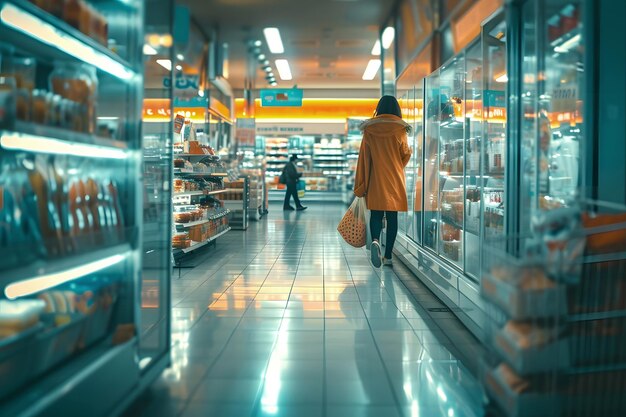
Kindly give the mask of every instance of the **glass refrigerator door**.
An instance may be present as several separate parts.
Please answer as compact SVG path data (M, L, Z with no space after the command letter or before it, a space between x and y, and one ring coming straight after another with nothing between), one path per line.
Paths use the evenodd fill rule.
M582 1L547 0L542 2L527 2L522 10L524 30L522 41L523 58L522 73L522 168L521 212L527 216L521 218L521 230L529 230L530 216L538 210L545 210L565 204L579 192L579 154L583 128L583 92L584 78L583 53L585 45L584 32L582 28Z
M439 69L425 79L425 88L426 112L424 137L423 174L423 245L437 252L439 192L439 133L441 120L449 117L442 112L443 109L447 109L445 102L441 103L439 88Z
M141 315L139 337L139 355L144 372L149 369L169 352L170 340L170 289L171 273L172 177L172 146L173 130L172 109L169 107L163 111L164 116L158 119L145 118L142 126L143 142L144 213L143 246L142 254L143 260L141 299ZM155 45L144 57L145 97L163 99L167 106L171 106L172 89L164 86L163 80L171 78L172 72L158 64L156 60L171 59L172 49L163 46ZM147 2L146 28L149 33L170 33L171 29L167 11L172 9L171 0L151 0Z
M414 143L413 153L415 178L414 195L414 233L411 237L415 242L422 243L422 234L423 192L423 145L424 123L423 124L424 108L424 79L415 86L414 114L415 114L413 127Z
M483 193L484 227L486 239L501 236L505 233L505 190L506 142L506 86L508 81L506 63L506 25L501 17L483 28L483 46L485 73L484 96L483 100L484 110L484 131L485 135L483 169L485 181Z
M399 101L404 121L414 127L414 88L407 88L404 92ZM399 212L399 227L402 232L408 236L412 236L414 232L413 223L413 214L414 200L412 192L407 192L408 208L408 212ZM407 191L413 189L415 180L414 175L414 155L413 153L405 169L405 173L406 187ZM413 150L415 139L415 131L413 130L406 135L409 148Z
M408 147L413 151L411 157L405 169L406 185L408 204L408 210L406 214L406 234L415 241L415 231L414 222L415 202L416 204L414 193L412 191L415 187L415 166L417 155L415 151L415 144L417 139L415 125L416 114L415 113L415 88L408 90L407 99L407 112L404 116L406 122L410 124L412 128L411 132L407 134Z
M439 253L459 267L463 268L463 233L465 192L464 187L464 170L465 126L464 109L465 83L465 67L463 54L454 59L440 70L440 98L442 109L442 116L439 134L439 154L440 208Z
M483 140L483 66L482 47L481 43L477 42L466 50L466 72L467 76L465 98L466 114L465 169L465 232L464 236L465 242L465 270L467 274L475 278L479 277L480 257L481 200L482 188L487 179L481 175L481 152Z

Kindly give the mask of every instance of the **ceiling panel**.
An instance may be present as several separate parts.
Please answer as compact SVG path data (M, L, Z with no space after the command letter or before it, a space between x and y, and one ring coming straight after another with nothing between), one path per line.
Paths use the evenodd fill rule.
M377 36L378 25L390 15L394 0L183 0L191 9L195 22L209 34L214 27L218 32L220 39L229 44L229 60L230 82L237 90L244 86L245 69L246 41L259 39L263 41L262 51L268 58L277 77L274 59L285 58L289 60L293 76L293 81L278 81L279 87L290 87L296 84L303 88L378 88L380 80L364 81L361 78L368 62L372 57L370 53ZM285 54L275 55L268 52L262 32L264 27L279 27L285 48ZM264 77L264 72L258 67L256 88L268 87Z

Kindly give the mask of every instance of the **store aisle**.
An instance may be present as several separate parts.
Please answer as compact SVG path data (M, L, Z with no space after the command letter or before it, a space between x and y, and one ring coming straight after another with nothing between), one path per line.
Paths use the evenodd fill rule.
M136 417L180 416L189 417L212 416L395 416L456 417L481 415L481 393L478 383L451 352L466 344L470 349L471 339L449 313L427 313L428 302L436 303L424 288L421 306L391 270L375 271L369 264L363 250L348 247L334 230L345 209L340 205L312 205L308 211L284 213L272 205L268 219L252 224L248 232L230 232L203 256L196 258L197 267L175 272L173 284L172 367L126 415ZM453 342L440 330L452 327L458 339Z

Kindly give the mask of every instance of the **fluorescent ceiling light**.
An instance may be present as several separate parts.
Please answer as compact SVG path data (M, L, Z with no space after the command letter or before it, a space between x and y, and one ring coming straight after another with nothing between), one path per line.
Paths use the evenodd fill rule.
M274 62L279 73L280 78L283 80L290 80L292 79L292 75L288 61L285 59L279 59Z
M284 49L282 41L279 30L276 28L265 28L263 32L266 39L267 44L271 52L275 54L279 54L284 53Z
M266 58L267 57L263 54L260 54L258 57L258 58L260 61L264 61Z
M0 19L3 23L12 28L19 31L28 36L78 59L118 78L125 80L132 79L136 73L115 59L86 44L33 15L11 4L4 4L0 12Z
M172 64L171 60L167 59L157 59L156 62L164 68L169 71L173 70L172 69Z
M383 31L382 38L382 45L384 49L389 49L389 48L393 42L395 37L395 29L392 27L388 27Z
M374 45L372 49L371 54L375 56L380 56L381 54L381 47L380 40L377 40Z
M362 79L367 81L372 80L375 78L381 65L381 60L379 59L371 59L368 64L364 73Z
M0 147L11 150L16 150L39 153L62 155L70 155L82 157L87 157L113 159L125 159L129 156L124 149L72 142L67 142L59 139L14 132L1 132L0 141Z
M14 299L37 293L46 290L99 271L116 264L125 259L126 255L119 254L85 264L59 272L42 275L37 277L15 282L8 285L5 290L5 294L8 299Z
M508 77L506 73L505 73L496 78L496 82L500 83L504 83L508 82Z
M143 49L143 54L146 55L150 56L157 55L158 53L156 49L151 46L147 44L144 44Z
M273 86L277 86L277 83L275 82L271 82L270 85Z
M182 70L182 66L180 65L176 65L176 70L181 71Z
M261 40L257 40L254 42L254 46L259 47L262 45L262 41Z

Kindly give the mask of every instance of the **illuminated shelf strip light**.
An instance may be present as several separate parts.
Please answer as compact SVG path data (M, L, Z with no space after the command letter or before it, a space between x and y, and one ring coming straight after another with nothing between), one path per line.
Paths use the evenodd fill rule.
M66 53L82 61L123 80L129 80L135 76L134 72L114 59L100 52L88 45L56 28L52 25L29 13L11 4L5 4L0 11L0 20L5 24L43 43Z
M119 254L72 268L66 270L61 272L52 273L33 278L20 281L9 284L5 290L5 294L8 299L14 299L34 294L60 285L65 283L99 271L114 265L124 260L127 255Z
M11 150L18 150L30 152L60 155L70 155L74 156L87 157L111 159L126 159L128 156L127 152L121 149L85 144L68 142L57 139L14 132L0 132L0 147Z

